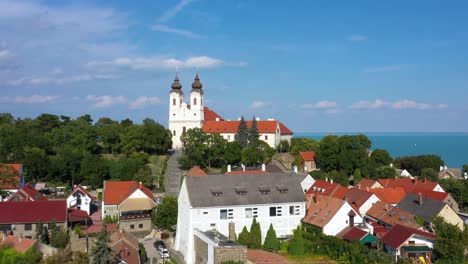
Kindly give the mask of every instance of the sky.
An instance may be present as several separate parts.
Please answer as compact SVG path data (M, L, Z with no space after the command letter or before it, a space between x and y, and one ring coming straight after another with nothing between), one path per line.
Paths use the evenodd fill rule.
M170 87L177 69L187 97L197 69L205 92L205 104L227 119L258 117L262 119L273 118L280 120L295 132L468 132L468 29L468 1L337 1L327 0L305 1L248 1L244 0L212 1L205 0L69 1L0 0L0 112L8 112L20 118L35 117L43 113L76 117L90 113L95 121L104 116L117 120L129 118L137 122L149 117L167 126Z

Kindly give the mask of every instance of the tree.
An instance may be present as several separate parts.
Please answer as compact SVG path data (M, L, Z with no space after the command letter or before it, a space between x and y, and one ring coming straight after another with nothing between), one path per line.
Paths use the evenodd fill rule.
M140 263L146 263L147 261L147 253L145 248L143 244L141 243L139 243L139 248L140 248L139 252L140 258Z
M248 246L249 245L249 241L250 235L245 225L242 230L237 239L237 241L239 244Z
M356 169L354 172L353 177L353 183L356 184L358 183L362 180L361 171L360 169Z
M377 177L372 179L389 178L395 178L395 176L397 176L395 169L393 167L385 166L386 167L381 167L376 170L376 173Z
M339 136L330 135L323 138L320 142L319 147L316 154L316 158L317 166L321 168L323 171L327 172L339 169L339 164L338 159L339 147L338 142Z
M152 220L153 220L154 225L164 229L171 229L173 225L177 224L177 215L178 209L177 198L173 196L166 196L158 206L156 211L153 214Z
M232 165L236 165L240 163L241 159L241 157L242 147L240 143L236 141L232 141L234 142L227 142L225 146L224 157L224 161L225 159L226 163Z
M92 264L110 264L112 260L112 251L108 244L110 242L109 235L107 231L107 227L104 223L101 231L94 246L91 251L92 260Z
M277 148L278 152L281 153L285 153L290 151L290 145L288 141L286 140L281 140Z
M245 121L243 117L242 115L237 132L235 135L235 141L239 142L240 143L242 147L244 147L248 146L249 133L246 122Z
M149 168L150 167L145 166L145 167L139 169L135 174L133 178L134 181L141 182L144 186L149 188L152 189L153 185L153 177Z
M294 255L298 256L299 255L303 255L305 251L304 244L303 233L302 228L303 227L299 226L298 227L294 232L294 236L289 246L288 251L289 254L294 256Z
M263 247L264 250L269 250L278 251L280 246L280 242L277 237L276 234L276 233L271 223L270 226L267 232Z
M434 228L436 236L436 240L434 246L434 252L441 263L463 263L467 260L464 255L465 247L468 243L468 237L465 230L465 234L456 226L446 222L440 217L436 217L433 221Z
M421 171L421 175L419 175L423 178L426 178L432 181L438 182L436 181L440 180L438 178L438 172L431 168L423 168Z
M40 148L36 147L30 147L26 146L23 151L24 157L23 163L25 171L25 178L31 181L33 180L37 182L46 177L48 172L49 164L49 159L44 150Z
M253 220L249 234L249 248L256 249L258 249L262 248L261 237L261 229L260 225L256 220L256 218L253 218Z
M341 171L333 170L328 174L331 179L337 183L338 183L346 187L347 186L349 185L349 179L347 175L343 172Z
M257 121L255 117L255 115L252 120L252 122L251 126L248 130L248 145L255 145L259 139L260 136L257 125Z
M376 149L371 153L370 158L370 160L374 165L379 166L389 166L392 161L392 159L388 151L381 149Z
M59 230L61 231L56 231L55 233L51 233L53 234L50 239L50 245L57 248L64 248L68 245L69 241L69 237L68 233L64 230Z
M252 166L259 163L261 158L256 148L252 147L246 147L242 150L241 155L241 160L242 164L244 164L248 166Z
M461 180L449 178L450 179L441 179L439 183L443 188L446 192L450 193L455 200L458 204L461 210L462 211L466 211L466 208L468 208L468 180Z
M468 164L464 164L463 167L462 171L464 172L462 173L467 173L468 175Z
M309 138L293 138L292 137L290 150L292 155L298 155L300 151L301 152L306 151L313 151L317 152L319 148L319 142L316 140Z
M365 135L361 135L349 136L345 135L338 138L337 142L339 151L337 155L338 162L338 166L339 170L345 172L347 175L351 175L356 168L361 168L367 164L368 160L368 150L371 146L371 142Z
M444 162L438 155L421 155L417 156L398 157L395 161L396 166L401 169L405 169L413 175L421 175L422 168L431 168L436 171L438 171L440 166L443 166Z

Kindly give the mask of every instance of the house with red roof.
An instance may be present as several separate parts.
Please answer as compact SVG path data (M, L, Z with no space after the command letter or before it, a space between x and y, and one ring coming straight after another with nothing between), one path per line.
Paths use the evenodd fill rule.
M407 193L403 187L391 187L389 188L381 188L369 189L369 193L370 192L376 195L378 199L388 204L395 205L399 203L406 195Z
M90 215L96 210L97 210L96 206L93 206L93 201L95 201L96 197L91 194L88 190L81 185L75 185L72 192L67 198L67 208L71 208L80 210L84 211L89 215Z
M437 182L433 182L425 178L421 180L419 180L417 176L413 178L404 178L384 179L380 179L378 180L380 184L384 187L390 188L395 187L400 187L404 188L407 193L411 192L415 189L419 190L419 191L423 190L427 190L441 192L445 192L445 191Z
M206 176L207 174L206 172L202 170L199 166L195 166L191 168L186 174L186 176Z
M377 181L372 179L363 178L359 183L355 185L355 189L356 188L363 190L368 190L376 188L380 188L384 187Z
M425 197L427 197L434 200L438 200L443 202L450 206L457 214L459 211L458 203L455 200L451 195L450 193L444 192L439 192L427 190L422 190L414 189L410 192L418 195L420 194ZM402 198L403 199L404 195Z
M140 259L139 252L140 248L139 246L138 239L131 234L121 229L112 232L109 238L109 245L112 250L113 255L115 260L119 263L134 264L141 264Z
M66 201L62 200L55 200L51 201L45 200L41 200L37 201L7 202L0 203L0 231L7 232L19 237L30 238L35 237L37 224L40 222L44 224L55 222L59 228L67 229L67 212Z
M0 234L0 247L5 248L12 248L17 251L22 253L26 253L29 249L36 248L37 244L37 240L33 239L25 238L21 238L17 236L10 235L6 235L3 232L1 236Z
M0 194L0 202L9 198L9 196L16 192L19 188L21 188L23 181L24 183L22 164L18 163L12 164L1 164L0 162L0 169L2 174L11 175L8 177L2 177L2 179L0 179L0 190L4 191L9 194L4 197L3 198Z
M368 232L356 227L352 227L343 234L342 239L348 241L358 241L363 244L370 244L377 243L380 241Z
M373 205L379 201L380 201L378 197L372 193L354 188L349 188L351 189L347 189L347 191L344 196L344 200L345 200L352 206L359 211L360 215L365 215L365 214Z
M386 252L394 256L395 262L401 257L412 258L416 260L421 260L421 257L426 264L432 260L432 249L433 249L436 237L434 234L402 225L395 225L382 239L383 244L384 242Z
M299 155L301 159L301 166L305 169L303 170L307 172L317 170L316 163L316 156L315 152L311 151L307 151L309 152L299 152Z
M14 201L30 201L49 200L39 192L30 184L26 184L16 192L9 197L8 200L9 202Z
M109 217L118 217L120 227L127 231L132 233L137 232L148 232L152 230L151 214L157 205L150 189L135 181L104 181L102 208L102 218Z
M415 215L407 211L388 204L383 202L379 201L372 206L367 212L365 218L369 222L376 222L387 229L392 227L398 224L407 226L418 229L422 229L422 226L417 223L415 219Z
M188 102L185 100L184 93L177 73L169 93L169 123L168 127L172 134L173 149L181 148L183 146L180 137L183 133L190 129L196 128L200 128L206 133L215 133L219 134L228 141L234 141L234 137L237 131L240 121L238 120L233 121L222 118L219 114L205 106L204 105L204 93L203 86L197 73L191 86L190 97ZM260 134L260 139L266 142L272 147L278 146L281 140L287 140L289 144L294 133L282 123L273 119L262 120L258 119L257 124L258 130ZM253 121L247 121L247 126L251 127Z

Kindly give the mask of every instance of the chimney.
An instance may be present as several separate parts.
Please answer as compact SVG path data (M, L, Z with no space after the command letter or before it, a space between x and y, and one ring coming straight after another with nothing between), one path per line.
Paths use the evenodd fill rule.
M357 185L359 190L361 189L361 184L359 184Z
M317 204L318 200L318 198L319 192L317 191L315 191L313 196L313 200L314 204Z
M333 184L333 179L330 179L330 183Z
M304 171L307 172L308 172L308 170L307 166L304 166Z
M139 188L142 188L142 182L140 180L139 184Z
M236 240L235 227L235 223L233 222L229 222L229 228L228 226L229 230L229 240L234 241Z
M215 121L216 119L216 121L220 121L219 117L216 117Z
M427 177L424 177L423 182L424 183L428 182L427 181Z
M369 187L366 187L366 191L369 192Z
M227 165L227 172L231 172L231 165L229 165L231 164Z
M449 168L446 166L444 166L444 169L447 170Z
M245 172L246 168L244 164L241 164L241 166L244 172Z
M414 176L413 183L417 183L418 177L419 176Z
M123 253L124 257L125 257L129 255L129 252L127 247L125 247L123 251Z
M419 202L420 208L422 206L423 202L423 198L422 193L419 193Z
M388 204L385 204L385 210L387 213L389 209L388 208Z
M298 167L296 166L294 166L293 170L295 171L293 172L297 174L298 172Z
M325 181L328 182L328 177L327 178L326 176Z
M266 170L266 165L264 164L262 164L261 169L264 173Z

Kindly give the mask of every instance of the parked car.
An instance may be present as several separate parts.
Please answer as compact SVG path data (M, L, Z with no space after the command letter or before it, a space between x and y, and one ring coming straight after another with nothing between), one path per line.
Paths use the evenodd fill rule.
M169 258L170 256L170 254L168 250L166 249L168 248L165 248L161 250L160 253L161 258Z
M154 246L159 252L164 249L166 249L165 243L161 240L158 240L154 242Z

